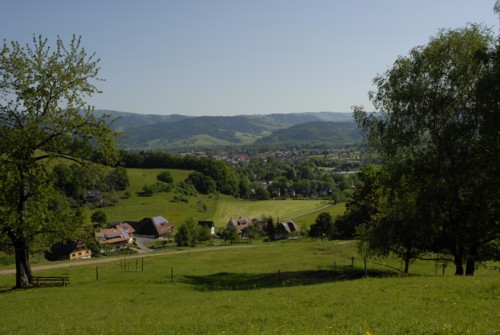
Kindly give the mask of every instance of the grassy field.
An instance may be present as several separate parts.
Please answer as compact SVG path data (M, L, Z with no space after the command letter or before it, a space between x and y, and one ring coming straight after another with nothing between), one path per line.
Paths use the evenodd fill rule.
M156 176L166 169L127 169L130 182L129 192L131 196L127 199L120 199L115 206L102 208L106 212L108 221L137 221L143 218L161 215L165 217L175 224L181 224L191 217L195 220L213 220L218 228L226 225L231 216L247 216L251 218L260 218L264 215L271 216L276 220L281 219L292 218L301 228L305 228L314 222L319 213L323 211L329 212L334 216L342 213L344 209L344 204L333 205L326 201L320 200L280 200L258 201L247 201L224 195L209 195L185 196L187 202L175 200L176 192L162 193L157 193L149 197L140 196L144 185L156 182ZM193 171L179 170L169 170L175 182L183 181Z
M12 257L0 255L0 334L307 334L358 334L362 335L395 334L445 335L452 334L500 334L500 274L497 265L479 268L474 277L454 277L451 265L443 275L440 263L417 261L410 266L411 276L403 276L399 260L371 258L367 260L368 279L364 275L364 261L358 256L355 241L320 241L303 238L269 243L254 241L249 244L226 245L219 241L217 246L199 245L195 248L176 248L140 255L51 263L34 257L33 265L53 268L35 268L34 275L70 276L71 284L66 287L44 287L18 291L11 289L15 282L14 274L1 274L2 270L13 269ZM160 170L129 169L131 198L120 200L116 206L105 208L109 221L136 220L150 216L163 215L175 223L181 223L188 218L214 220L217 226L224 226L230 216L259 217L269 215L276 219L292 218L301 228L307 228L321 212L328 212L334 217L345 210L344 204L332 205L323 201L302 200L244 201L225 196L191 196L187 202L175 201L172 193L161 193L148 197L139 197L143 185L154 183ZM190 171L170 170L175 181L185 180Z
M402 277L399 271L400 263L395 260L370 259L367 263L369 278L363 278L363 263L356 253L355 244L336 241L321 242L305 239L298 240L224 247L177 249L144 257L122 259L116 258L107 263L89 264L87 260L71 264L82 265L35 272L39 275L64 275L72 277L68 287L48 287L17 291L10 290L14 281L13 275L0 276L0 334L361 334L498 334L500 313L499 296L500 277L498 271L491 268L480 268L473 278L455 278L450 268L443 277L432 262L418 262L412 265L412 276ZM100 277L96 280L96 266ZM354 269L351 261L354 255Z

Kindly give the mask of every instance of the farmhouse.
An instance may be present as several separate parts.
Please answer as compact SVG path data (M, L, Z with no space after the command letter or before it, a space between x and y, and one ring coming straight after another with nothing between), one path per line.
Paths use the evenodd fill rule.
M84 242L80 241L66 241L68 242L56 244L52 246L51 250L44 255L46 259L51 261L58 260L68 260L87 258L91 258L91 250L89 250Z
M171 222L162 216L154 216L156 217L146 218L138 222L131 222L131 224L134 228L136 230L136 234L152 238L157 238L163 236L169 236L172 234L174 226Z
M237 230L238 234L242 235L242 231L249 226L252 225L252 222L248 217L242 216L236 218L232 217L229 221L227 225L228 229L233 227Z
M129 243L133 241L132 235L135 231L133 227L126 223L121 223L114 228L100 229L95 232L95 237L97 241L101 247L101 252L110 251L115 251L127 248Z

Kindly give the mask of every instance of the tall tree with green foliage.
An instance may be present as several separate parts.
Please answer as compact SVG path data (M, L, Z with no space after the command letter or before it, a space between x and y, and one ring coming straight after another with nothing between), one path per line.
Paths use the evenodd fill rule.
M432 236L427 237L433 241L432 251L448 252L454 260L457 275L474 275L475 260L481 258L480 251L483 246L498 238L498 199L500 183L498 169L498 156L493 158L494 153L498 153L498 118L491 117L498 114L498 97L481 97L480 83L490 76L496 63L491 56L495 53L495 40L490 30L479 25L471 25L453 30L442 30L425 45L412 49L408 56L398 58L390 69L373 79L377 90L369 94L378 114L366 113L361 107L354 107L354 116L370 143L387 165L391 165L391 171L400 175L419 193L415 195L422 203L420 208L426 218L424 223L432 226ZM468 266L464 272L464 261Z
M46 38L39 36L33 38L33 44L22 45L18 42L4 43L0 51L0 176L0 234L6 237L15 253L16 271L16 287L23 288L33 283L29 255L35 245L39 245L62 232L68 233L73 223L82 221L69 218L78 214L67 209L59 211L54 207L49 162L56 159L66 159L88 166L91 159L97 157L113 161L117 154L114 143L115 134L109 127L105 119L97 119L93 114L93 107L86 104L85 99L99 92L94 83L98 78L99 67L94 55L88 55L82 46L80 38L74 37L67 45L59 37L52 46Z
M105 227L107 223L107 213L102 210L97 210L93 212L91 216L91 222L98 226L99 227Z
M361 254L386 256L393 254L400 258L404 263L404 272L408 273L410 263L416 258L429 249L432 232L428 231L429 225L422 224L427 221L419 207L421 201L417 197L417 192L414 185L407 184L405 178L390 170L390 166L364 168L362 173L363 185L356 190L354 198L349 204L349 215L346 216L347 220L357 220L356 233L359 241L358 246Z
M333 219L331 215L327 212L321 212L317 217L314 224L311 225L309 233L309 237L320 238L322 242L324 238L329 239L333 237L334 229Z
M189 246L194 247L198 239L198 228L193 218L189 218L181 225L175 235L175 239L177 246Z

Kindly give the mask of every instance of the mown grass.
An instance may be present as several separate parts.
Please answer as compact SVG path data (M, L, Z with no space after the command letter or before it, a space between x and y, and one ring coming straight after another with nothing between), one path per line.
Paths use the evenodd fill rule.
M334 217L344 211L344 204L338 204L334 206L325 200L284 200L252 201L239 199L224 195L207 195L199 194L195 196L184 196L186 201L176 200L177 193L173 192L164 193L160 192L147 197L141 195L144 185L155 183L157 174L167 169L127 169L130 183L129 189L130 197L126 199L120 199L115 206L100 208L106 212L108 221L137 221L147 217L162 215L175 224L181 224L191 218L195 220L212 220L217 227L225 227L230 217L246 216L252 219L271 215L275 220L280 219L293 218L301 228L306 228L313 223L318 214L322 211L331 212ZM192 171L184 170L169 170L175 183L185 180Z
M126 259L128 271L123 271L123 260L115 258L112 262L98 265L100 279L96 280L96 265L84 265L36 272L45 275L69 275L72 283L67 287L50 287L16 291L9 290L13 283L13 275L0 277L0 334L293 334L497 334L499 317L499 275L497 271L481 267L474 278L453 277L451 269L444 275L434 275L434 263L417 261L411 268L413 275L405 278L395 268L399 268L399 261L372 259L368 261L369 278L363 278L362 263L357 255L354 243L341 244L337 241L319 241L303 240L240 245L227 249L217 247L207 250L196 248L172 251L144 258L144 271L141 271L142 257ZM355 256L354 270L351 266L351 256Z

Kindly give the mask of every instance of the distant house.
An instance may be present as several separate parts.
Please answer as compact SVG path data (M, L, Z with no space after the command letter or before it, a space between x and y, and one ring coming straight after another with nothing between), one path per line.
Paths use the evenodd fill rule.
M300 228L293 221L287 220L289 221L283 221L278 224L276 231L276 239L285 239L293 235L297 234L300 230Z
M95 232L95 237L97 241L101 247L101 252L111 251L115 251L127 248L129 243L132 243L133 239L132 235L135 231L135 229L127 223L120 223L114 228L100 229Z
M92 253L87 247L85 243L81 241L66 241L68 242L57 244L52 246L51 250L45 254L45 258L50 261L61 260L70 260L86 258L91 258Z
M236 218L232 217L229 221L227 225L227 227L233 227L237 230L238 234L242 235L242 230L243 230L249 226L252 225L252 221L247 217L243 216L241 216Z
M136 231L137 235L145 236L153 238L157 238L163 236L169 236L172 234L174 226L171 222L162 216L154 216L156 217L146 218L138 222L130 222Z
M102 205L104 202L104 197L103 193L99 190L84 190L82 197L84 202L90 205L99 206L97 205Z
M210 230L211 235L214 236L215 234L215 225L213 221L202 221L202 220L197 223L201 226L208 227Z

